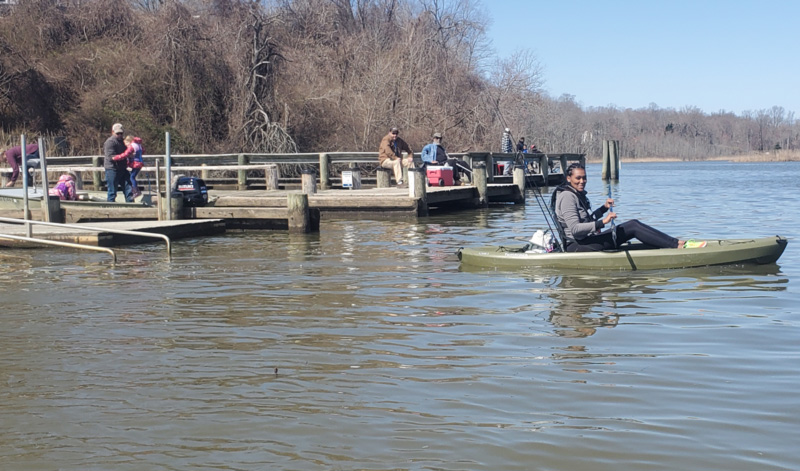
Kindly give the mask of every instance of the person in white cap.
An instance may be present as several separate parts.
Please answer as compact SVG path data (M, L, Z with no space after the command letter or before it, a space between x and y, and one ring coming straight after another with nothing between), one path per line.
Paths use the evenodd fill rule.
M115 123L112 127L112 134L105 142L103 146L104 158L104 165L107 187L107 201L114 202L116 199L118 188L122 188L126 202L134 202L130 177L127 167L127 160L124 154L126 150L126 146L124 142L124 129L121 123Z

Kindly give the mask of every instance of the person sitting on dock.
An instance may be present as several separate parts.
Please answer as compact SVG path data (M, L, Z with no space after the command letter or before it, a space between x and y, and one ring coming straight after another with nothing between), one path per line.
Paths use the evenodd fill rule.
M433 134L433 142L425 146L422 151L421 156L424 165L433 165L442 166L446 165L453 168L454 185L462 185L462 175L467 175L467 180L469 180L468 172L472 170L467 162L450 157L445 150L442 144L442 134L438 132Z
M127 150L123 139L124 131L122 124L116 122L112 128L112 134L105 142L103 147L104 157L104 167L106 176L107 190L107 201L114 202L118 191L118 187L122 187L126 202L133 202L134 200L130 179L130 175L127 169L127 158L121 155Z
M18 179L22 162L22 154L21 145L8 148L2 154L11 167L12 173L10 179L5 187L13 187ZM28 169L38 168L40 163L39 154L39 149L38 144L35 143L26 145L26 167L25 172L28 184L33 186L33 178L31 173L29 173Z
M408 144L402 139L398 137L399 129L394 126L385 137L383 137L379 147L379 163L382 168L388 168L393 170L396 183L398 187L404 184L402 176L402 167L413 167L413 152ZM407 152L407 160L402 158L402 152Z
M558 223L563 230L562 238L568 252L578 252L614 250L626 242L635 238L651 248L700 248L705 246L706 242L684 241L674 238L635 219L627 221L606 231L600 232L603 227L618 217L613 211L601 218L613 205L615 200L608 198L602 206L592 213L585 189L587 180L585 168L579 162L569 166L565 174L568 182L556 188L551 198L551 208L554 212Z

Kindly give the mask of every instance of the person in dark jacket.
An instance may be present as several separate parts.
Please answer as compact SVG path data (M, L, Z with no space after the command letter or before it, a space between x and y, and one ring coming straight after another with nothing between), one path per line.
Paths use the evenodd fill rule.
M115 123L112 128L112 134L105 142L103 147L104 159L104 166L108 191L107 197L107 201L114 202L116 199L118 188L122 188L126 202L133 202L134 200L130 179L130 175L127 169L127 159L125 153L127 147L124 142L124 129L121 123Z
M13 187L18 179L22 162L22 153L21 146L14 146L5 150L2 154L9 164L12 170L11 178L5 187ZM38 168L40 160L38 144L26 144L26 163L27 167L25 170L27 180L29 185L33 184L32 176L27 169Z
M707 243L691 241L686 242L670 236L635 219L627 221L611 229L601 232L601 229L617 217L616 213L607 211L615 204L613 198L608 198L603 205L593 212L585 192L586 178L585 168L576 162L569 166L566 173L567 183L557 187L551 200L557 221L563 230L564 241L567 252L579 252L609 250L615 249L626 242L635 238L651 248L703 248Z

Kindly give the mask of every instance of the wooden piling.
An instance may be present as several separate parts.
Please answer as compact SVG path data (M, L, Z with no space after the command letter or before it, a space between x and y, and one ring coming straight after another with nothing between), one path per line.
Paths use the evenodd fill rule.
M320 186L322 190L327 190L331 188L330 181L329 165L330 163L329 157L327 153L319 153L320 179Z
M610 179L615 181L619 181L619 151L620 147L619 140L612 140L609 144L609 159Z
M391 170L387 168L379 167L376 170L376 184L377 188L389 188L391 185L391 173L390 175Z
M174 220L172 221L183 219L183 214L184 202L182 193L178 192L174 192L170 200L170 210L169 220Z
M237 182L239 190L247 190L247 170L238 170L238 177ZM244 166L249 164L249 157L245 154L238 154L238 166Z
M526 185L525 168L523 165L515 165L513 171L513 183L518 187L519 191L519 195L516 196L514 202L517 204L525 204L525 187Z
M417 216L428 216L427 192L426 183L425 170L420 168L408 168L409 182L409 195L415 198L417 202Z
M487 171L486 164L482 162L476 162L473 167L473 174L474 184L478 192L478 197L475 203L476 206L483 207L488 207L488 192ZM488 162L493 162L490 158Z
M205 169L204 169L202 170L201 171L201 179L205 180L203 181L208 181L209 179L209 171ZM207 164L205 163L201 163L201 167L207 167Z
M93 171L92 174L93 186L95 191L99 191L101 187L102 183L102 177L100 171ZM104 157L100 156L92 156L92 166L96 168L104 166Z
M60 200L58 196L48 196L42 198L41 201L42 217L44 222L64 223L63 213L61 212Z
M316 175L313 169L304 169L301 174L301 178L302 192L305 194L316 194L317 190L316 183Z
M266 190L279 190L279 167L275 164L270 164L265 167L265 180Z
M539 158L539 166L540 172L543 177L543 185L546 186L548 185L550 169L550 157L546 154L542 154Z
M290 233L306 233L311 232L311 220L309 212L308 194L293 192L287 195L288 227Z

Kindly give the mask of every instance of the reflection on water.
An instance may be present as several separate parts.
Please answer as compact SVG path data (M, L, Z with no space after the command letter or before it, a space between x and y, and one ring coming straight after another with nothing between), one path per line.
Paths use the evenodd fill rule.
M747 291L750 298L760 291L784 291L789 280L784 276L779 276L780 270L776 264L770 265L746 266L709 267L651 273L644 272L628 273L606 273L599 275L580 273L566 274L562 273L550 273L551 278L546 284L552 291L549 296L553 302L551 310L550 319L559 335L570 337L581 337L595 334L597 328L616 326L631 307L643 299L669 298L671 303L687 302L695 298L698 293L709 292L718 295L733 291ZM548 275L540 272L534 280ZM633 315L647 315L637 310Z
M785 470L800 462L794 439L800 420L786 411L797 410L798 365L798 246L793 239L778 265L717 267L649 272L496 271L461 268L454 254L457 247L529 236L542 222L532 204L436 215L419 221L324 221L319 235L237 231L220 237L177 241L171 262L163 260L163 247L144 245L122 252L118 266L109 266L107 256L59 251L0 251L8 268L0 273L0 386L0 455L4 469L124 470L243 469L452 469L489 470L568 469L572 470L667 469ZM730 236L742 206L767 215L771 202L746 202L736 185L748 185L752 174L731 174L732 188L706 205L658 206L658 213L645 215L679 232ZM648 177L647 166L629 166L614 190L621 212L639 212L634 200L694 201L703 191ZM797 222L774 219L753 228L734 228L756 235L797 234ZM717 175L720 168L703 164L684 170L654 166L654 174L675 174L678 181L703 180L705 168ZM602 200L602 183L593 180L593 201Z

